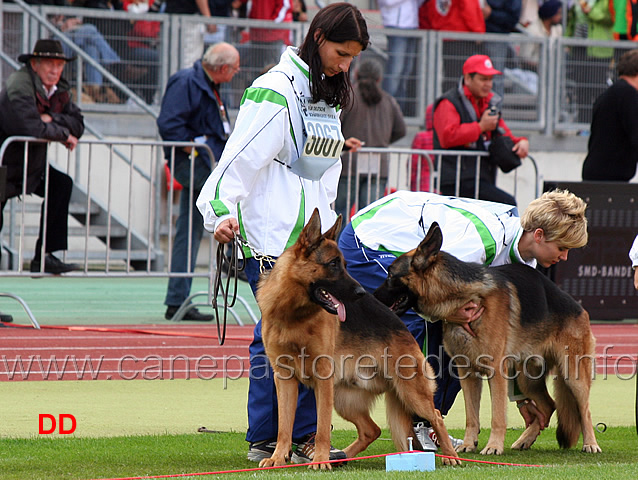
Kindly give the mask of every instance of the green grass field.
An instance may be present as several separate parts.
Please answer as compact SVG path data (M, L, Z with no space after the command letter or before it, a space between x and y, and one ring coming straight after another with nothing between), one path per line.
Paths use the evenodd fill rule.
M257 467L245 459L247 445L245 441L247 379L228 381L219 380L198 380L76 381L1 382L3 406L0 412L0 478L10 480L119 478L224 471ZM545 465L540 468L468 464L462 468L444 468L437 459L437 471L426 474L432 478L491 479L497 476L509 479L578 478L632 479L638 477L637 451L638 439L634 425L635 380L596 379L592 387L591 406L594 423L606 423L607 431L597 434L603 452L600 456L580 453L580 446L568 451L559 450L555 438L554 422L529 452L515 452L508 448L502 457L488 458L475 454L463 455L468 458L505 462ZM353 462L331 474L341 479L367 479L383 476L389 479L415 478L415 473L385 472L385 459L379 458ZM77 418L77 431L71 435L38 435L38 413L69 413ZM223 477L252 478L265 475L269 478L304 477L319 474L301 467L271 472L228 473ZM334 415L333 445L344 447L355 437L353 426ZM452 434L462 437L464 422L462 399L460 395L445 421ZM522 421L514 406L510 404L507 446L521 433ZM386 430L364 455L373 455L394 452L394 447ZM489 396L486 392L481 407L483 428L479 445L485 445L489 431ZM385 427L382 401L373 412L376 422ZM196 433L201 425L220 433Z

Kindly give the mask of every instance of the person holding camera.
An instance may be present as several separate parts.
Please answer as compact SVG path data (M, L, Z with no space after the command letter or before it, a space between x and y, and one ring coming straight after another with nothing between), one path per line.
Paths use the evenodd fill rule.
M465 61L461 77L457 86L447 91L434 102L434 148L452 150L491 151L490 157L481 157L480 169L477 173L476 155L462 156L460 177L459 196L475 198L512 205L516 205L515 197L496 187L496 173L499 166L505 173L516 167L521 159L527 156L529 151L529 143L526 137L515 137L507 126L496 107L500 102L500 97L492 91L494 76L502 74L493 65L489 57L485 55L472 55ZM457 155L450 155L442 157L440 191L446 195L456 195ZM512 141L503 153L506 137ZM477 193L475 188L477 175L479 179ZM492 143L498 149L490 149ZM497 136L504 137L496 141Z

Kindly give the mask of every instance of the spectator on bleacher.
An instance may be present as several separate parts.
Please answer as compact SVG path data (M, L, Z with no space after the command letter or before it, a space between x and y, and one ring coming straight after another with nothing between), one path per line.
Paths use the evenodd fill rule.
M278 63L283 52L286 46L291 45L290 30L282 29L256 28L249 28L249 40L251 47L249 54L251 54L248 64L259 69L265 65L272 63ZM255 20L269 21L275 24L280 24L292 22L293 18L293 14L291 0L253 0L250 2L247 0L241 0L244 4L248 3L249 7L247 13L247 17Z
M412 154L410 189L412 191L421 191L426 192L430 191L430 167L424 155ZM413 149L430 150L434 149L433 142L433 109L434 105L431 104L426 107L425 118L425 130L417 133L414 138L411 147Z
M583 164L582 179L586 181L608 181L629 182L635 175L638 162L638 49L633 49L623 54L617 65L618 80L601 95L596 101L593 108L593 116L588 146L588 153Z
M53 20L59 30L63 33L92 58L105 67L120 63L120 57L105 39L96 26L90 23L83 23L82 18L59 16ZM104 84L103 74L96 68L86 61L85 65L83 91L96 102L103 103L120 103L120 99L117 95L109 86ZM72 50L63 44L63 49L68 56L72 55Z
M521 0L486 0L485 8L485 21L486 33L491 33L508 34L514 31L520 17L521 11ZM489 56L497 70L503 71L510 51L510 43L506 37L500 42L489 41L485 43L485 53ZM502 99L504 95L504 82L502 74L494 77L494 82L493 91ZM500 109L501 104L498 105Z
M231 17L233 9L239 6L241 0L208 0L210 13L212 17ZM206 32L204 35L204 42L205 48L213 44L225 41L229 41L228 34L227 35L228 26L224 24L215 24L215 32Z
M341 128L344 138L357 138L367 147L387 147L406 135L406 127L402 112L396 99L381 88L383 73L382 65L374 59L361 61L355 75L356 80L353 86L353 103L341 113ZM339 182L335 211L342 214L346 223L350 217L350 209L354 205L357 185L359 189L358 204L356 210L368 204L369 192L372 201L384 194L388 175L388 161L386 155L364 154L359 158L357 153L346 153L342 162L343 166ZM347 205L348 181L348 168L351 174L350 191L351 203ZM351 164L347 158L352 158Z
M530 22L525 29L528 34L532 36L546 38L559 38L563 36L562 17L562 2L558 0L549 0L539 7L536 19ZM523 63L532 70L537 71L540 60L540 44L535 43L525 42L520 46L519 55Z
M519 22L522 27L526 28L534 21L538 18L539 0L522 0L521 14L519 18Z
M611 16L612 16L613 24L612 30L614 38L618 40L628 40L628 17L629 13L627 10L627 0L611 0L609 4Z
M213 163L219 160L231 130L227 111L219 93L220 84L229 82L239 69L240 61L239 53L232 45L222 42L209 47L201 60L196 61L192 68L180 70L169 78L157 123L160 135L164 141L192 141L209 145L215 158L210 158L204 150L196 150L194 157L194 173L191 179L191 147L174 148L175 163L171 166L172 148L166 148L165 153L174 178L183 186L172 252L171 272L186 272L190 260L190 271L194 271L203 231L203 220L196 204L197 198L213 167ZM167 307L164 318L171 319L189 295L192 282L192 277L173 277L169 279L165 303ZM184 315L183 320L211 321L215 316L200 313L196 308L192 308ZM191 184L193 188L192 203L189 197ZM189 242L191 254L189 261L188 254ZM192 230L188 227L192 220Z
M183 43L180 47L181 51L182 59L181 65L187 68L195 62L201 57L204 50L204 33L190 24L185 30L182 30L182 39ZM208 0L165 0L165 12L176 14L196 14L205 17L212 17ZM205 30L211 34L217 32L217 26L214 24L208 24Z
M445 2L433 1L425 1L419 9L419 25L421 29L463 32L485 33L485 16L486 12L481 6L479 0L450 0ZM476 53L481 47L475 42L456 40L445 40L442 45L443 67L442 91L446 91L456 86L458 73L461 69L464 61L469 56Z
M61 143L70 151L74 149L84 131L83 115L71 99L69 84L62 76L65 64L75 58L65 56L61 43L57 40L41 39L36 42L32 53L20 55L17 59L26 65L10 75L0 96L0 145L10 136L31 136ZM47 170L47 143L31 143L28 147L28 162L26 179L23 178L25 151L25 143L15 141L6 150L2 163L7 169L6 197L0 209L4 209L7 199L22 195L24 187L27 194L34 194L44 198L47 187L45 183L48 177L48 200L42 204L39 235L35 247L35 254L30 266L30 271L60 274L74 270L78 266L62 262L52 254L57 251L66 250L68 245L68 211L73 185L71 177L51 166ZM44 259L42 263L43 231L45 215L46 219L46 236L44 240ZM0 230L3 222L0 210Z
M160 60L159 45L160 22L145 20L135 20L127 35L127 43L128 49L126 57L127 65L123 79L137 95L144 99L147 104L152 104L157 90L158 77ZM133 14L141 14L149 12L158 12L160 8L156 0L133 0L124 2L124 9ZM153 5L154 9L150 10Z
M494 76L502 73L494 68L489 57L482 55L475 55L468 58L463 65L462 74L458 87L449 90L436 100L434 108L434 148L439 149L464 150L479 150L486 151L495 131L499 129L503 135L510 137L514 143L513 151L521 158L526 157L530 148L526 137L515 137L499 114L492 111L491 107L495 104L492 88ZM469 156L461 161L461 165L459 194L463 197L475 197L475 177L479 175L479 186L478 199L516 205L514 197L508 193L496 187L497 165L490 162L489 156L481 159L480 172L476 171L475 156ZM448 195L455 195L456 170L457 156L444 156L441 163L441 193Z
M614 51L613 47L589 46L587 47L572 47L570 57L575 69L573 79L576 83L576 100L579 106L578 121L582 123L591 123L591 108L595 100L608 86L608 76ZM566 35L572 37L580 37L585 36L588 40L613 41L613 23L609 6L609 0L581 0L570 7Z
M308 21L307 8L304 0L292 0L293 21L304 22Z
M416 109L414 99L416 95L416 86L415 79L417 55L421 44L419 37L387 34L387 59L383 84L383 89L396 99L405 115L412 116ZM406 0L398 2L394 0L378 0L377 4L380 11L384 28L396 30L397 34L404 30L415 30L419 28L418 17L419 8L424 0Z

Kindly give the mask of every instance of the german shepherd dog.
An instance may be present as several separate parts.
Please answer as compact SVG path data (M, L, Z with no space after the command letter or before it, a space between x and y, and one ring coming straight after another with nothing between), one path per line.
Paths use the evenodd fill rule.
M473 335L459 323L444 323L444 348L455 359L465 400L466 428L463 444L456 449L460 452L475 451L478 445L480 396L483 376L488 376L492 407L491 434L482 454L503 454L506 420L508 378L515 377L523 394L532 399L548 421L556 408L558 419L557 440L561 448L572 448L583 433L583 452L601 452L594 434L589 406L589 398L595 349L595 341L590 328L588 313L572 298L541 273L526 265L514 264L488 268L482 265L464 262L440 250L443 238L439 224L433 223L426 236L417 248L399 257L390 267L386 281L375 291L375 296L400 315L410 308L432 321L443 320L471 299L484 306L482 315L470 325ZM541 427L537 418L511 447L522 450L530 448L540 433ZM552 372L555 376L555 404L547 389L546 378Z
M382 432L369 415L377 395L385 393L387 418L395 445L401 452L408 449L408 437L416 437L411 418L416 414L430 421L440 441L444 464L451 465L460 464L440 414L433 404L434 383L431 369L413 337L398 317L366 291L346 272L344 260L335 240L341 226L340 216L330 230L322 235L319 215L316 209L296 242L278 258L272 270L261 277L256 297L262 314L262 333L265 349L274 371L278 403L278 429L277 446L271 458L262 460L260 466L281 466L289 459L299 382L314 389L317 406L317 428L314 462L329 461L331 419L333 408L344 418L356 425L358 438L344 450L348 458L363 452ZM322 463L320 469L331 469L330 463ZM415 448L421 448L419 441L415 438Z

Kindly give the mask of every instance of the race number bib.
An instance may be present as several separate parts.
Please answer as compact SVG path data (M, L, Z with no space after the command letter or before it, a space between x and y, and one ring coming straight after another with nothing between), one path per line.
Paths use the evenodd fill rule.
M341 132L340 125L336 110L328 105L323 101L316 103L311 103L311 99L303 96L300 100L301 115L304 126L304 143L301 155L291 166L292 172L304 178L312 180L319 180L325 172L329 168L339 160L344 144L344 138Z

